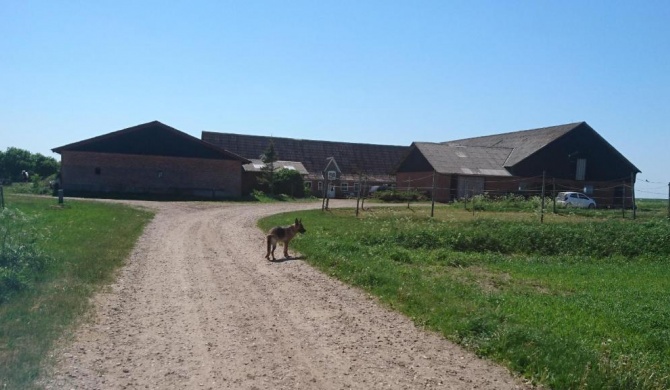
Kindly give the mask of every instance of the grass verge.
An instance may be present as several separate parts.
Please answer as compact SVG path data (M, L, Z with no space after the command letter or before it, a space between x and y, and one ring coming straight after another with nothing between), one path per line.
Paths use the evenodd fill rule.
M18 291L0 305L0 388L15 389L31 389L50 350L56 340L66 335L90 308L89 298L103 286L113 281L115 273L124 262L147 223L153 218L152 213L120 205L99 202L69 201L63 206L58 206L53 198L42 198L9 194L6 199L6 207L18 210L29 218L33 230L41 232L35 244L41 252L47 253L50 259L45 268L31 275L30 287Z
M356 219L351 210L315 211L269 217L259 222L263 230L300 216L309 232L292 243L310 263L324 272L376 295L382 302L412 318L418 325L440 332L447 338L463 345L480 355L497 361L537 383L556 389L600 388L651 389L670 389L670 285L670 224L656 208L634 220L616 220L619 211L603 211L548 216L541 225L533 213L513 212L470 213L458 207L441 207L433 219L428 218L429 208L385 208L377 206Z

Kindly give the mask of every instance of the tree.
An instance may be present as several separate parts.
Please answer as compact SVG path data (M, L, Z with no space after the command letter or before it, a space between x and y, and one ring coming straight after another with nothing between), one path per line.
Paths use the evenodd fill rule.
M38 153L32 155L33 164L32 167L32 172L43 178L58 173L60 169L60 165L58 161L52 157L48 157Z
M271 195L274 196L275 194L275 177L276 167L274 163L278 160L278 155L275 149L274 145L274 141L270 138L270 142L267 148L260 157L264 165L261 169L261 177L260 179L261 183L268 185Z
M14 147L9 147L4 153L0 151L0 179L12 181L22 181L21 172L28 171L31 176L36 175L40 177L47 177L57 173L60 169L60 165L58 161L51 157L47 157L39 153L33 154L28 151Z
M276 171L275 178L275 187L277 193L289 195L296 198L301 198L305 196L305 191L303 177L297 170L281 168Z

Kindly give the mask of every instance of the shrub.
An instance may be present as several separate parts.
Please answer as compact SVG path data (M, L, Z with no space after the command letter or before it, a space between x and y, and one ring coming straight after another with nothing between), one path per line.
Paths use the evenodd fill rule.
M35 229L31 228L30 219L17 210L6 208L0 214L0 302L5 301L15 292L28 288L36 278L40 271L44 269L51 258L38 249L37 243L41 236Z

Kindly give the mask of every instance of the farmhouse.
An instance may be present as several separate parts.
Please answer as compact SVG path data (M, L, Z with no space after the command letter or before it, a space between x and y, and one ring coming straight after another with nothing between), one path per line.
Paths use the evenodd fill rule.
M599 207L631 207L633 200L632 189L638 169L585 122L569 124L438 143L414 142L396 168L397 187L417 189L429 192L435 190L435 201L446 202L479 194L488 193L492 195L512 193L527 195L540 195L544 179L547 196L558 191L579 191L594 197Z
M242 165L251 161L156 121L154 121L51 149L61 155L61 187L68 196L142 196L151 195L161 197L212 198L217 199L241 196L242 180Z
M398 161L408 150L408 146L396 146L295 139L202 131L202 140L249 159L259 159L273 141L278 158L297 168L301 166L307 171L303 175L307 187L313 195L323 196L326 189L328 197L339 197L354 196L373 185L395 185L395 178L393 171ZM253 178L244 178L245 183L253 183ZM249 170L244 175L252 174Z

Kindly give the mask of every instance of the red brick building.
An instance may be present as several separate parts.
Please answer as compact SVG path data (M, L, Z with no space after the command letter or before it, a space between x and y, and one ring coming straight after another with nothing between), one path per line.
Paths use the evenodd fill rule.
M446 202L479 194L501 195L505 194L540 195L544 176L546 195L562 191L574 191L583 192L595 199L599 207L631 207L633 199L632 191L638 169L584 121L570 124L438 143L413 143L407 153L397 166L396 175L398 189L409 188L432 192L434 187L436 201Z
M207 198L211 199L236 198L242 196L242 165L249 163L247 159L203 141L157 121L154 121L52 149L61 155L61 187L67 196L153 197L174 198Z

